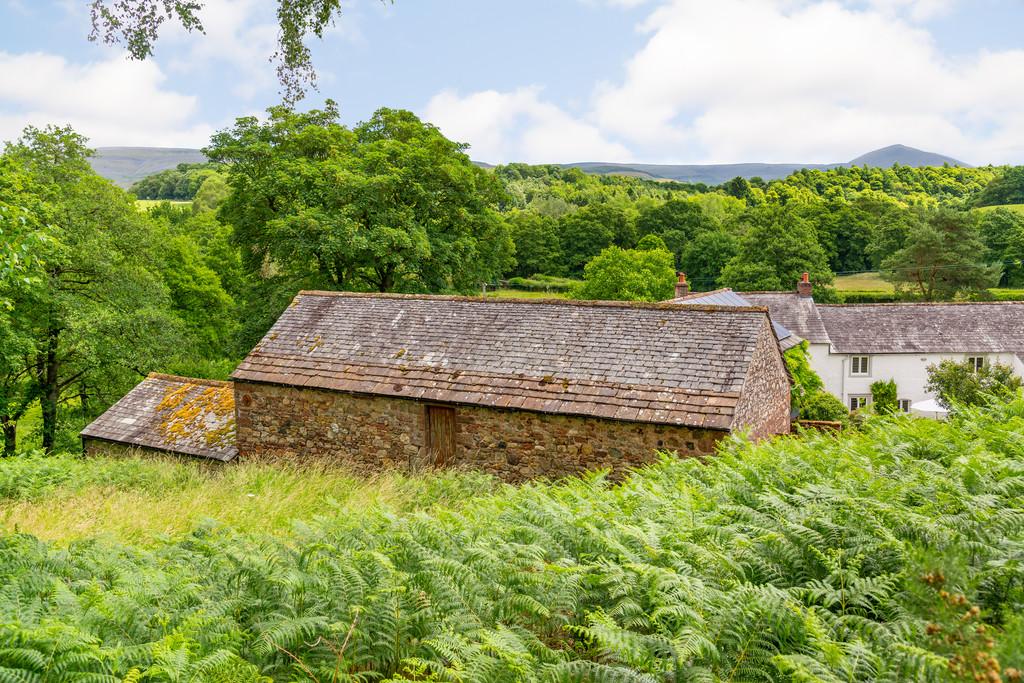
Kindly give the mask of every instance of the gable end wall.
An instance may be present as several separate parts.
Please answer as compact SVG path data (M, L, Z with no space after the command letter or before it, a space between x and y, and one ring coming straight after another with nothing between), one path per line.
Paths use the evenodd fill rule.
M786 366L770 323L766 320L757 340L736 411L734 430L748 429L752 438L761 439L790 432L790 418L791 388Z

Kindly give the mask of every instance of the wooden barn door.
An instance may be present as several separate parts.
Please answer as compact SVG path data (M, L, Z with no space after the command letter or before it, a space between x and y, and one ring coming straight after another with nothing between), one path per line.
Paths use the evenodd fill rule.
M456 437L455 408L439 406L426 406L426 432L428 451L428 457L432 459L435 466L441 467L452 463L455 457Z

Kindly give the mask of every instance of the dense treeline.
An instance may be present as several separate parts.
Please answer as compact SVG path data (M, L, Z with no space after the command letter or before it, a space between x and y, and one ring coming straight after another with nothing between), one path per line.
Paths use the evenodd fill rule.
M161 171L143 178L132 185L129 191L140 199L183 201L193 199L206 179L217 174L218 165L211 163L180 163L175 168Z
M950 422L872 417L863 428L837 436L814 434L753 445L736 439L707 460L669 458L615 486L600 475L560 483L491 489L470 474L429 477L418 486L425 505L338 510L333 501L282 537L208 524L184 535L162 536L147 547L101 540L76 543L69 549L19 534L0 540L0 673L11 681L462 681L466 683L728 681L1020 681L1024 660L1024 579L1018 558L1024 553L1024 521L1021 514L1024 398L984 413L962 413ZM54 483L68 478L51 460L39 458L0 465L4 498L38 496L38 505L62 499ZM95 481L151 491L193 486L198 476L184 472L169 483L139 463L95 461L87 471ZM260 499L274 500L274 487L256 487ZM2 477L8 466L21 476Z
M968 210L977 203L1013 202L1019 182L1017 168L916 168L897 166L887 169L859 167L799 171L780 181L737 178L716 188L653 181L628 177L588 176L574 169L512 165L495 169L513 198L508 216L516 248L516 264L510 275L527 278L535 274L582 277L587 263L606 249L632 250L646 234L661 237L675 264L699 290L723 286L752 290L790 289L801 272L809 272L819 286L830 283L834 274L881 270L904 295L930 299L975 295L997 285L1022 286L1021 261L1024 257L1024 216L1004 209L978 215ZM832 297L826 288L818 295Z

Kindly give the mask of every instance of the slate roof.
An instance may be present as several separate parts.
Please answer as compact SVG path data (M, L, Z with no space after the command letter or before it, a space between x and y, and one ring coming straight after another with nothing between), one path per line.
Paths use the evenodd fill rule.
M685 305L707 305L750 307L755 305L728 287L714 291L693 293L670 300L670 303ZM772 324L782 350L785 351L797 345L803 340L783 325L773 319Z
M233 389L230 383L165 375L152 373L80 433L81 437L97 439L120 444L224 461L229 461L237 455Z
M1024 352L1024 302L973 302L969 303L919 303L832 305L819 305L818 309L836 353L1012 353L1020 355Z
M752 305L767 307L772 319L781 324L798 336L812 343L830 343L829 335L818 309L812 298L799 296L796 292L741 292L740 295Z
M616 302L522 301L431 296L301 292L231 377L237 381L263 382L405 398L729 430L757 339L767 318L764 310L736 307L684 307L667 304L633 304Z

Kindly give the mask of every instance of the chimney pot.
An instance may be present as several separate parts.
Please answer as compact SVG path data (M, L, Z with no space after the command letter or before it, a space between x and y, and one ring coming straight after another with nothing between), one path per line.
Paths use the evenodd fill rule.
M808 298L812 296L813 286L809 279L809 273L805 272L801 275L801 279L798 283L797 288L797 292L800 297Z
M689 294L690 287L686 279L686 274L683 272L677 272L677 282L675 285L675 297L680 298Z

